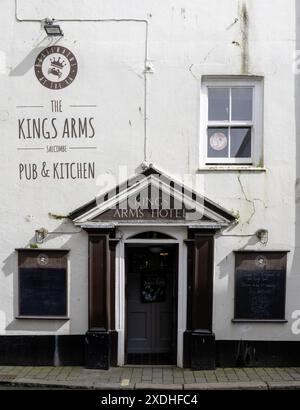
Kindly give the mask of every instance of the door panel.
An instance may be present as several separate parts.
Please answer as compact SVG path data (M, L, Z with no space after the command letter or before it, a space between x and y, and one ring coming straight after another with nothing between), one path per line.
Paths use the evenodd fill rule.
M172 287L172 276L169 272L166 275L167 288L166 291L166 299L164 303L159 303L153 304L153 311L154 343L154 352L171 352L172 346L172 340L173 318Z
M152 316L151 305L140 304L140 288L139 283L140 279L140 275L136 273L128 273L128 280L127 285L128 289L127 294L128 302L127 306L128 312L127 339L127 349L128 353L151 353L152 327Z
M168 247L164 246L160 246L164 252L153 252L153 246L135 247L127 248L126 254L127 262L127 354L158 354L162 353L171 354L174 347L174 341L172 340L174 336L174 293L173 284L175 275L174 262L174 255L176 250L173 245Z
M159 315L159 334L161 343L166 342L170 342L172 327L172 314L169 312L160 312Z

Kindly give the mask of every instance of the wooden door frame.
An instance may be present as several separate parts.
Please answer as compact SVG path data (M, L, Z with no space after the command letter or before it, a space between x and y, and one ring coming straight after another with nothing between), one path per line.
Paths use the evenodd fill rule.
M173 280L172 287L172 292L174 287L175 296L172 302L172 320L175 314L175 319L172 328L172 346L174 344L174 351L170 351L173 358L174 357L172 365L177 365L178 338L178 283L179 261L179 245L178 241L158 240L152 241L154 240L147 241L146 239L142 242L140 241L136 242L132 240L125 242L124 247L125 269L125 323L124 360L125 366L127 363L127 354L128 314L128 285L127 287L128 279L128 260L126 251L130 245L143 245L143 247L148 247L152 245L166 246L166 245L170 246L175 250L176 258Z

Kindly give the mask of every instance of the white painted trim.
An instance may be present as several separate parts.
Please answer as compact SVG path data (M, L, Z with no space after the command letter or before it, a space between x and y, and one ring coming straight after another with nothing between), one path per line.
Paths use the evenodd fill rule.
M228 224L228 220L212 210L204 206L204 200L209 201L198 193L198 200L193 199L190 195L187 194L177 190L176 187L172 188L165 182L153 175L150 175L145 178L104 202L96 205L96 206L77 218L74 219L74 223L77 225L87 224L107 210L115 207L117 203L121 204L128 200L132 197L135 196L150 185L152 190L153 189L161 190L163 194L171 195L179 204L183 205L188 209L193 209L199 219L191 220L187 219L185 222L190 223L193 221L201 221L200 217L205 216L213 222ZM219 206L215 204L217 208ZM154 206L152 209L156 209Z
M157 244L158 242L162 244L177 244L178 242L178 240L174 239L127 239L126 242L127 243L144 244L142 243L153 244Z
M178 302L177 333L177 367L183 367L183 335L186 328L187 302L187 249L184 241L187 236L187 231L185 227L157 227L157 231L161 232L176 238L175 240L167 240L163 239L151 240L129 240L131 236L145 231L145 227L132 226L119 228L118 234L121 238L117 246L116 253L116 303L115 307L116 317L116 329L118 333L118 366L124 366L125 362L125 325L126 321L125 314L125 308L126 304L125 295L125 243L137 243L162 244L171 243L178 244Z
M226 164L220 165L216 164L218 165L209 165L198 168L199 173L200 172L211 172L236 171L257 172L263 172L261 173L267 172L267 168L263 167L244 165L234 165Z
M182 238L182 242L179 243L178 262L178 322L177 345L177 367L183 367L183 339L184 333L186 329L187 315L187 248Z
M201 85L200 98L200 117L199 132L199 169L207 168L213 166L217 168L219 164L224 170L224 166L249 164L248 165L253 167L262 166L263 150L263 79L259 77L243 77L237 76L221 77L204 77ZM249 87L253 88L253 118L251 122L228 121L220 122L208 122L208 87L230 87L234 88L243 87ZM252 158L207 158L207 125L212 126L250 126L252 129Z
M116 329L118 333L118 357L117 362L118 366L123 366L125 363L125 263L124 244L121 240L116 247L116 271L115 290L116 294L115 303L115 309L116 315L115 319L116 323Z
M143 227L153 227L157 228L158 226L171 227L169 226L176 227L190 227L197 228L195 227L206 229L219 229L223 226L225 227L229 225L229 223L214 222L208 221L199 222L195 221L187 222L181 221L183 222L175 222L169 221L166 223L159 220L150 221L146 221L141 222L137 220L127 220L123 222L117 220L110 224L99 222L78 223L74 224L83 228L84 229L92 228L97 229L112 229L119 226L128 227L134 226Z

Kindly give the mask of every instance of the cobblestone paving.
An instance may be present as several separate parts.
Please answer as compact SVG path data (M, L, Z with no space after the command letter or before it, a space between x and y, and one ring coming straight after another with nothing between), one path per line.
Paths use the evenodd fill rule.
M201 383L251 382L291 382L300 381L300 367L278 368L219 368L213 371L193 371L189 369L182 369L174 367L132 367L112 368L109 370L91 370L80 367L34 367L12 366L0 366L0 381L19 379L28 379L32 380L69 382L73 381L78 382L95 384L96 383L118 384L123 387L134 384L145 383L143 384L170 385L178 385Z

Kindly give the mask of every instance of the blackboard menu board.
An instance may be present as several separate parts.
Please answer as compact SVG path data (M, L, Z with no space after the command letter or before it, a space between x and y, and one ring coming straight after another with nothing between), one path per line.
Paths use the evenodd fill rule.
M59 268L20 268L19 275L19 281L20 297L19 314L26 316L65 316L67 313L67 307L66 303L67 299L66 290L67 292L66 273L65 269Z
M54 249L17 249L18 253L19 275L19 318L33 317L38 318L50 318L67 317L68 312L67 305L67 292L68 286L67 263L67 258L68 250Z
M285 320L285 303L286 281L286 252L241 252L236 254L235 287L235 319L254 320Z

